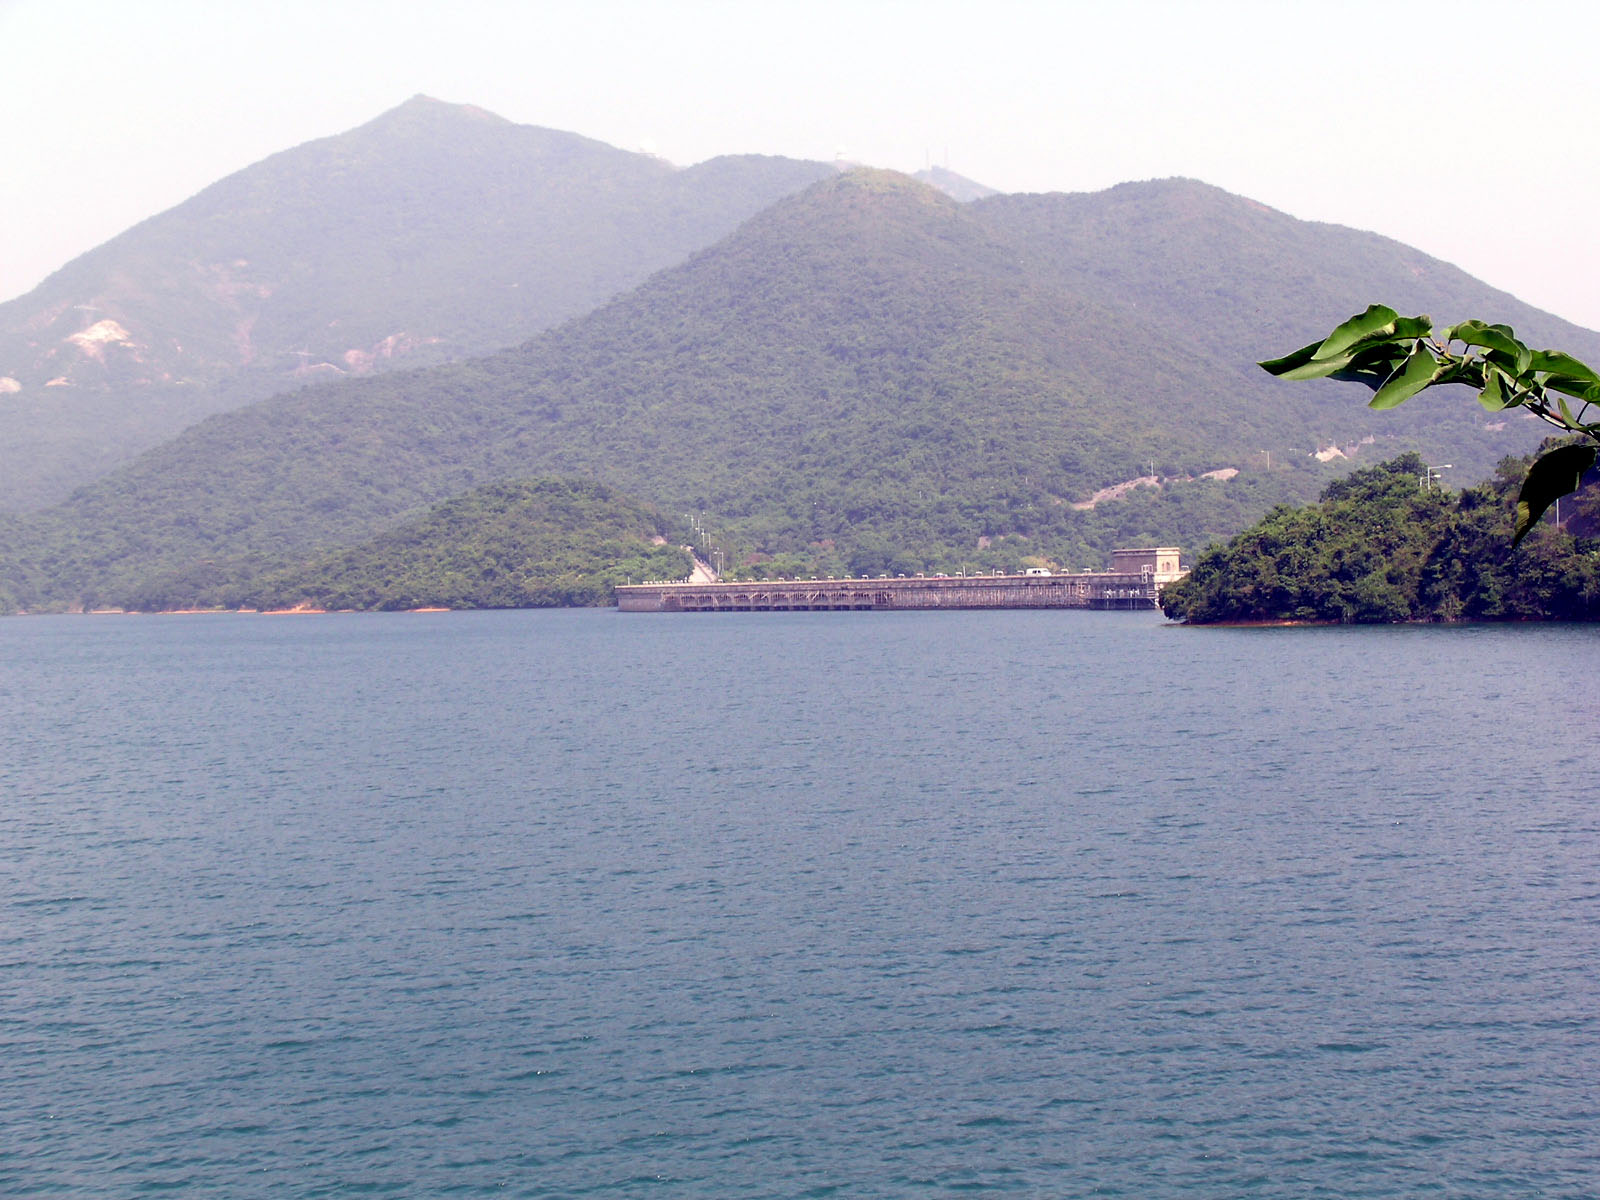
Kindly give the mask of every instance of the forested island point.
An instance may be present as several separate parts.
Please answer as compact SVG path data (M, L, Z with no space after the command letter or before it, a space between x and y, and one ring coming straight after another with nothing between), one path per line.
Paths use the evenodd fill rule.
M1519 545L1513 546L1517 489L1529 466L1528 458L1506 458L1489 481L1454 493L1440 484L1438 471L1417 454L1406 454L1327 485L1317 505L1277 507L1245 532L1200 554L1187 577L1162 589L1160 604L1168 618L1189 623L1366 623L1494 621L1588 621L1600 619L1600 488L1591 483L1556 506Z

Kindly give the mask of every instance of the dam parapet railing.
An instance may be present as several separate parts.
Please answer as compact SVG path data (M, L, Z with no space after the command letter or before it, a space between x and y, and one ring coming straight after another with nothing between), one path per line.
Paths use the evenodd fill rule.
M1087 609L1148 609L1156 607L1160 587L1183 576L1176 547L1115 550L1111 570L1050 574L974 575L742 581L651 583L619 586L616 590L618 609L627 612L868 611L883 610L1070 608Z

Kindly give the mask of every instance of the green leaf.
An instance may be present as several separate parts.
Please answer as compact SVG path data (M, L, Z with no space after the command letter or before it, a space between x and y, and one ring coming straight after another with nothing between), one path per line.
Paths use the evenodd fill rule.
M1329 336L1318 346L1313 357L1320 360L1332 358L1342 354L1357 343L1382 333L1392 333L1395 324L1399 319L1397 312L1385 306L1375 304L1370 306L1362 313L1352 317L1335 328Z
M1519 373L1528 369L1531 352L1528 347L1516 338L1509 327L1502 325L1490 325L1478 320L1468 320L1444 331L1440 339L1447 344L1451 341L1460 341L1467 345L1499 352L1516 364L1514 372Z
M1499 368L1510 380L1521 380L1525 383L1532 380L1527 361L1521 361L1514 355L1492 350L1483 354L1483 361L1490 363ZM1531 362L1531 350L1527 356Z
M1431 317L1424 315L1419 316L1398 318L1394 323L1393 333L1389 336L1394 339L1409 339L1428 336L1432 329Z
M1257 364L1272 375L1283 377L1287 377L1291 371L1299 370L1312 362L1316 351L1321 343L1313 343L1280 358L1261 361ZM1294 376L1298 378L1319 376Z
M1470 358L1459 358L1453 355L1447 355L1440 359L1440 368L1435 374L1434 382L1440 384L1462 384L1480 390L1486 386L1485 380L1495 369L1488 361Z
M1309 359L1306 353L1310 347L1282 359L1262 363L1263 368L1285 380L1298 380L1324 378L1360 382L1374 389L1378 388L1407 357L1405 347L1384 343L1327 360Z
M1478 400L1487 411L1497 412L1502 410L1507 406L1502 381L1503 375L1497 368L1489 367L1484 371L1484 385Z
M1409 356L1406 348L1398 343L1385 342L1368 346L1335 362L1345 364L1326 374L1331 379L1361 383L1375 391L1381 388L1405 363Z
M1586 445L1568 445L1556 448L1539 458L1532 466L1519 491L1516 511L1517 517L1512 546L1516 547L1555 500L1578 490L1583 474L1595 464L1597 452L1595 447Z
M1330 378L1359 382L1376 390L1406 358L1412 343L1428 334L1432 327L1431 318L1425 316L1402 318L1386 306L1375 305L1340 325L1322 342L1308 345L1280 358L1261 361L1258 365L1271 374L1287 380Z
M1553 375L1546 378L1543 386L1549 390L1563 393L1572 397L1594 403L1600 402L1600 384L1584 379Z
M1369 403L1369 407L1380 410L1393 408L1432 384L1444 369L1425 344L1418 342L1402 368L1388 379Z
M1600 383L1600 373L1574 357L1560 351L1533 351L1531 369L1567 378L1583 380L1590 383Z

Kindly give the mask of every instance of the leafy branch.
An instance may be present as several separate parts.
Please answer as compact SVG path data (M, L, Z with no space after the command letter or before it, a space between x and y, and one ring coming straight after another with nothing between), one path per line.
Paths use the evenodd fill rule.
M1520 488L1512 546L1517 545L1554 501L1579 489L1583 473L1594 466L1600 445L1600 420L1591 420L1591 411L1600 401L1600 373L1572 356L1558 351L1530 349L1507 325L1468 320L1434 333L1430 316L1403 317L1387 306L1374 305L1336 327L1325 339L1259 365L1273 375L1290 380L1328 378L1361 383L1376 392L1369 407L1389 410L1431 386L1461 383L1477 391L1480 404L1491 413L1519 407L1562 430L1587 440L1557 447L1535 460Z

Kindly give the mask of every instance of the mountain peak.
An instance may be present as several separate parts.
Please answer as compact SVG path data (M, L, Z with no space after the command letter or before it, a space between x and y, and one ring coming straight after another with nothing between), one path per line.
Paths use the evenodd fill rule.
M962 205L937 189L899 172L880 168L854 167L822 179L760 214L747 225L747 232L764 240L770 246L793 240L810 246L817 230L829 229L835 239L862 237L881 245L885 239L944 237L954 228L966 228Z
M473 105L452 103L419 93L364 124L361 129L392 131L396 130L413 131L420 129L443 129L468 123L505 128L515 123L490 111Z
M307 382L468 356L516 343L597 305L725 236L744 221L830 172L825 164L746 156L692 172L573 133L516 123L479 108L418 94L355 129L290 148L234 173L73 261L27 294L0 305L0 508L38 503L204 415Z
M937 188L900 172L882 168L857 166L846 170L814 186L805 194L838 202L869 206L898 203L904 203L933 208L954 208L957 202Z
M476 105L448 102L420 92L390 111L394 113L410 111L421 113L442 114L446 113L501 124L511 124L509 120Z

